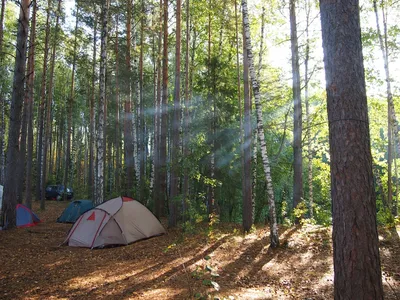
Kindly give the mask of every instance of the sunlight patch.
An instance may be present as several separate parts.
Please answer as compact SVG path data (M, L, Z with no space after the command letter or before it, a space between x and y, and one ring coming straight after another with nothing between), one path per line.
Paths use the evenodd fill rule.
M107 284L112 283L119 281L124 280L136 274L142 270L136 270L136 271L128 273L126 273L118 275L109 274L105 272L98 274L93 274L93 273L83 277L76 277L70 280L69 286L68 287L72 289L79 289L83 288L92 287L95 285L99 285L107 283Z
M140 297L141 296L146 299L162 299L173 298L183 293L184 293L188 292L184 289L180 289L177 287L173 287L175 288L158 288L149 290L144 293L141 293ZM131 294L133 295L129 295L127 299L137 299L139 296L135 293Z

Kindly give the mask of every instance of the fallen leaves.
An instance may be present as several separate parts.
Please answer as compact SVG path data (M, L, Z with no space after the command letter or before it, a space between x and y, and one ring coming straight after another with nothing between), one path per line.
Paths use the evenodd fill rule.
M47 202L47 209L44 213L38 210L38 204L34 202L34 211L46 221L30 229L18 229L0 232L0 249L1 255L0 290L1 299L132 299L244 299L331 299L333 295L333 280L331 233L329 228L314 226L306 226L302 228L281 228L282 244L287 246L274 250L268 248L269 229L264 227L246 236L241 235L240 226L232 224L214 224L215 238L211 240L200 230L197 234L183 236L180 230L170 230L166 235L132 244L128 246L94 250L59 246L64 239L71 225L54 223L56 219L68 203L58 202ZM381 252L386 299L395 299L394 291L399 290L400 270L400 244L394 233L382 232Z

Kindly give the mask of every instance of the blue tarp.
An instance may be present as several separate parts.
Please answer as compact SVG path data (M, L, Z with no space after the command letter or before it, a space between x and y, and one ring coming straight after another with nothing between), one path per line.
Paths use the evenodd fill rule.
M93 208L93 206L92 201L88 200L76 200L72 202L71 202L68 207L64 210L60 217L57 220L57 222L62 223L74 223L80 216L81 215L87 211Z

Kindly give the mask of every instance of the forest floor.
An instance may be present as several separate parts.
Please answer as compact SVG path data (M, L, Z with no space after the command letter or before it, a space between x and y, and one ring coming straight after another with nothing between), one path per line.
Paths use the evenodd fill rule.
M216 225L211 231L207 226L197 228L196 233L183 235L180 230L171 230L165 235L138 242L127 246L95 250L59 246L63 241L71 225L55 223L56 219L68 203L47 201L47 211L39 211L37 202L32 206L43 222L37 226L29 228L0 231L0 299L222 299L333 299L333 277L331 229L318 226L280 228L281 248L274 250L269 248L268 228L260 228L244 236L239 225L227 224ZM383 281L386 299L400 299L400 241L398 233L395 229L380 229L380 245L383 273Z

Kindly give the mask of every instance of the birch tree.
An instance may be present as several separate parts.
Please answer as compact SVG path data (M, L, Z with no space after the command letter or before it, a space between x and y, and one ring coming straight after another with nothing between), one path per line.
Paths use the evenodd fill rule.
M101 42L100 65L100 72L99 85L100 95L98 105L97 146L97 169L96 174L97 178L96 183L96 197L94 200L94 205L98 205L104 202L104 131L105 127L104 118L104 113L106 98L106 74L107 52L108 23L109 0L105 0L102 5L102 21Z
M387 130L388 136L388 144L387 151L388 155L387 159L388 163L388 177L387 186L388 190L387 201L388 206L394 211L393 199L392 184L392 173L393 149L392 145L397 145L396 149L400 150L399 135L399 126L395 111L392 92L390 75L387 36L386 14L384 5L382 4L381 10L382 8L383 22L384 28L383 37L381 32L378 11L377 5L377 1L374 0L373 3L376 20L377 31L379 42L380 48L382 55L384 64L386 87L387 102L388 112L388 126ZM395 139L393 141L392 132L395 136Z
M258 136L260 144L263 167L266 181L269 207L270 223L270 243L272 248L275 248L279 246L279 240L276 216L275 201L269 159L267 151L264 133L261 103L261 94L260 96L258 77L257 79L254 64L253 55L250 32L250 28L247 4L247 0L242 0L242 6L243 22L247 55L249 63L249 71L251 80L257 116L257 126Z
M253 216L252 193L251 159L251 147L252 141L251 130L251 102L250 98L249 77L249 65L247 51L246 47L246 43L243 43L243 77L244 93L243 97L244 103L244 137L242 145L243 149L242 150L243 177L242 181L243 207L243 227L246 232L250 230L253 223L254 216Z

